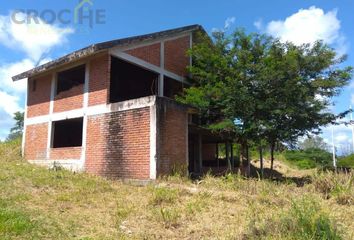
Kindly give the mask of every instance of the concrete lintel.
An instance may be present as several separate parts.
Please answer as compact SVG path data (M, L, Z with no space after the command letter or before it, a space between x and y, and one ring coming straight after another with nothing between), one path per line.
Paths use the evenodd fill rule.
M99 115L100 114L116 112L129 110L141 108L145 107L149 107L155 104L156 100L156 96L149 96L125 101L115 103L95 105L96 106L88 106L84 112L84 108L77 109L63 112L55 113L48 115L39 116L26 119L26 126L29 125L44 123L48 123L50 121L56 121L75 118L83 117L86 111L87 116Z

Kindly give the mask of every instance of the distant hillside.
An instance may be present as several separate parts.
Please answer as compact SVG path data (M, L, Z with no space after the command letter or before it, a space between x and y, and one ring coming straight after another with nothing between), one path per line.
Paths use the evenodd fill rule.
M354 170L354 154L351 154L351 155L341 158L339 158L338 162L338 166L341 167L346 167L353 168Z

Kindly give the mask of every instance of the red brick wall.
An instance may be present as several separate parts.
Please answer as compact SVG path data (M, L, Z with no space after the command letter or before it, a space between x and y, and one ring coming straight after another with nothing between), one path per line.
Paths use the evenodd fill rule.
M72 110L80 108L84 107L83 106L83 98L84 84L82 84L72 88L69 90L61 92L57 95L55 97L54 103L54 107L53 111L56 112L60 112Z
M216 144L203 144L202 147L202 159L205 160L215 160L216 154Z
M155 43L157 44L154 44L137 48L126 51L126 53L138 58L139 58L149 63L153 64L157 66L160 66L160 47L161 47L160 43Z
M81 147L66 147L62 148L52 148L50 151L50 159L52 160L56 160L75 159L80 159L81 155Z
M101 115L88 116L87 123L87 131L85 165L85 171L98 175L103 175L106 167L106 158L105 154L107 146L106 138L109 133L109 129L105 126L108 116L105 114L99 114Z
M158 150L157 173L158 176L170 174L174 168L178 171L187 169L187 131L187 113L185 108L175 103L170 100L159 98L158 103L157 127L158 129Z
M28 125L26 128L26 135L25 143L26 141L25 150L25 159L30 160L46 159L47 138L48 130L48 123L41 123L43 124Z
M106 54L105 55L95 58L90 61L90 70L89 77L90 75L89 88L89 101L88 105L91 106L99 104L103 104L107 103L109 95L110 68L110 55Z
M49 112L50 93L51 91L51 83L52 75L50 74L45 76L33 79L28 80L28 93L27 106L28 104L27 113L27 117L33 117L43 115L47 115ZM33 84L33 80L36 80L36 90L32 91Z
M141 179L149 179L150 173L149 171L150 167L150 107L143 108L88 117L87 147L85 168L87 172L114 178Z
M187 72L186 68L189 64L190 63L190 59L187 55L187 51L190 47L190 39L189 35L184 37L178 38L173 40L165 41L164 46L165 47L164 52L165 69L181 76L186 76Z

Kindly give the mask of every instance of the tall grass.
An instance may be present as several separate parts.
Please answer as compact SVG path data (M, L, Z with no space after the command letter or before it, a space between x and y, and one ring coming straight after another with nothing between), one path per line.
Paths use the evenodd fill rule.
M152 190L152 196L150 202L153 205L172 204L175 203L178 197L178 191L177 189L173 189L160 186L162 187L153 187Z
M260 218L255 211L252 215L248 227L248 231L244 236L245 239L279 239L314 240L339 240L343 238L337 227L335 222L331 221L327 213L323 211L318 202L314 199L306 197L292 202L290 209L284 211L280 211L273 215L266 218Z
M318 173L313 176L313 186L317 192L321 193L326 200L332 198L336 199L337 203L345 205L354 205L354 172L342 173L337 173L327 171L329 172L322 172Z
M20 161L21 159L21 138L18 138L11 141L1 142L0 143L0 153L1 161L3 162L7 162Z

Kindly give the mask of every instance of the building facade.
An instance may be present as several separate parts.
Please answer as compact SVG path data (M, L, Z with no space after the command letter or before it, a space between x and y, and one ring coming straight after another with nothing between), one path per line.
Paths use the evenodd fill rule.
M202 133L192 133L190 127L192 123L191 114L195 113L195 109L177 103L172 99L189 84L187 80L187 66L192 65L192 60L187 54L187 50L192 47L194 35L203 31L199 24L161 32L96 44L69 54L63 57L13 77L14 81L27 78L28 84L23 143L23 152L25 159L32 163L49 166L56 164L77 171L84 171L98 175L115 178L151 180L174 171L193 172L202 171L203 152L213 160L216 153L216 145L206 142L203 146Z

